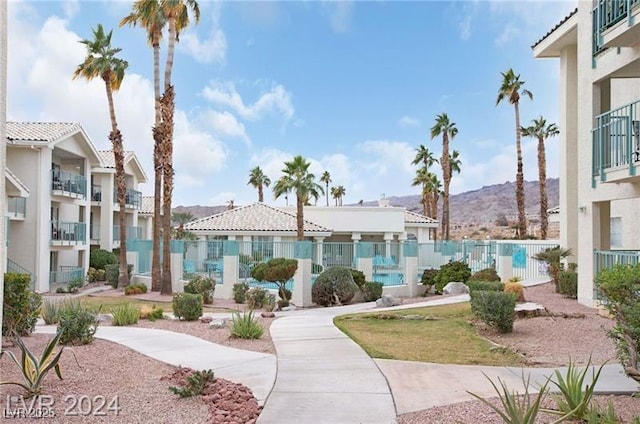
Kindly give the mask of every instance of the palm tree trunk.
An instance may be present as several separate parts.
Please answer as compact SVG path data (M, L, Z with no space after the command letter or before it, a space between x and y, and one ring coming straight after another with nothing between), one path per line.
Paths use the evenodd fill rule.
M110 80L111 76L108 73L104 78L112 129L109 138L112 144L114 154L116 169L115 179L120 210L119 214L120 236L119 263L118 287L124 287L128 285L129 281L127 269L126 248L126 215L125 194L124 159L124 155L122 141L122 136L118 128Z
M441 159L441 163L443 171L443 186L444 190L443 197L442 228L443 240L450 240L449 223L449 188L451 172L450 168L449 145L448 135L446 131L443 134L443 150Z
M162 222L161 219L162 214L161 207L162 175L162 165L161 150L163 138L161 128L162 122L160 100L160 51L159 40L154 39L153 48L154 72L154 93L155 121L153 130L154 148L153 154L154 168L154 205L153 228L152 267L151 271L152 283L151 291L160 291L162 283L161 279L160 248L160 242Z
M540 202L540 213L541 231L540 238L544 240L547 239L548 223L547 211L548 207L548 201L546 187L546 162L545 151L544 138L540 137L538 139L538 161Z
M162 124L164 137L162 154L163 162L163 251L162 277L161 294L172 294L171 259L171 251L170 247L171 235L171 202L173 186L172 147L173 129L173 122L174 106L173 87L169 86L162 97L161 101L162 109Z
M328 208L329 204L329 184L327 181L326 186L326 192L325 190L326 198L326 205Z
M303 217L304 204L302 196L298 193L296 193L296 199L297 213L296 217L297 229L297 240L300 241L304 240L304 215Z
M521 142L520 120L519 111L519 106L518 101L514 103L515 114L516 136L517 162L516 187L516 198L518 213L518 233L520 239L525 239L527 234L527 227L525 211L524 179L523 170L523 164Z
M258 187L258 201L261 203L263 203L263 188L262 184L259 184Z

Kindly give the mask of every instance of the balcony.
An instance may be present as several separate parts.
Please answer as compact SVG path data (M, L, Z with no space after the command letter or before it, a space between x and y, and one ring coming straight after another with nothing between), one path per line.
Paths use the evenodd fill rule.
M128 226L126 229L126 234L127 240L142 239L142 227ZM113 241L120 241L120 225L113 225Z
M138 191L131 189L127 189L125 195L125 207L133 209L140 209L142 200L142 193ZM118 198L117 189L114 189L113 194L114 204L118 204Z
M58 246L63 246L86 245L86 224L81 222L51 221L51 245Z
M640 164L640 99L616 109L597 116L596 126L592 131L593 136L592 155L592 183L595 188L596 181L605 182L628 182L636 180Z
M7 200L7 215L10 219L15 220L24 220L26 213L26 197L17 197L9 196Z
M91 201L96 202L100 202L102 199L102 191L101 186L96 185L92 185L91 188Z
M52 194L80 199L85 199L86 197L87 180L84 176L59 169L51 169L51 186Z
M635 25L636 16L640 13L640 0L598 0L592 14L593 22L593 54L596 55L609 47L628 47L637 43L638 36L640 36L640 25Z
M50 291L54 292L57 288L61 287L65 287L72 281L80 279L84 279L85 274L83 268L75 266L59 266L57 271L49 271L49 277Z

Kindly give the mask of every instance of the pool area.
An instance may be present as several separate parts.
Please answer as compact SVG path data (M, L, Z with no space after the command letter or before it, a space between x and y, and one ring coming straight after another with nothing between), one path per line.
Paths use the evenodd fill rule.
M396 286L404 284L404 274L400 273L374 273L372 277L374 282L379 282L383 284L383 286Z

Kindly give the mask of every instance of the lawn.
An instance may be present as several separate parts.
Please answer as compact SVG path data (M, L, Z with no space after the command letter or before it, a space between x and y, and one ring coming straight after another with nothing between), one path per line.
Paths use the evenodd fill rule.
M510 350L492 349L493 345L485 339L478 336L472 322L474 319L469 302L451 305L419 308L372 314L353 314L336 317L334 322L341 330L355 341L371 356L375 358L454 364L519 366L523 364L521 358Z

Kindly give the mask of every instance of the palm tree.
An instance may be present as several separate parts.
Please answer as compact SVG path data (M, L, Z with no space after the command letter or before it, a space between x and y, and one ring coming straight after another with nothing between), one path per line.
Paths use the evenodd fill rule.
M162 120L160 104L160 45L163 29L166 24L166 18L158 0L138 0L132 4L132 13L120 20L120 26L127 25L139 25L147 31L147 39L153 50L154 97L155 119L152 133L154 141L153 159L154 165L154 201L153 234L152 267L151 274L152 284L151 291L161 291L160 245L162 222L162 206L161 202L163 167L161 152L163 139L161 130Z
M331 190L330 188L332 198L335 200L335 205L337 208L338 204L338 198L337 187L331 187Z
M572 255L571 249L565 249L558 246L546 249L533 255L532 258L547 264L550 273L557 293L559 293L559 282L558 278L561 267L561 261L565 258Z
M440 162L443 172L444 189L443 194L442 229L443 239L449 240L449 229L450 225L449 220L449 187L451 179L451 175L449 149L449 141L454 139L458 132L454 122L450 121L446 112L436 116L436 121L430 132L431 140L441 135L443 148Z
M330 174L328 171L324 171L320 178L321 182L325 183L326 207L327 206L328 208L329 204L329 184L332 182Z
M339 206L343 206L343 202L342 200L345 194L346 194L346 190L343 185L339 185L336 189L336 192L337 198L339 201Z
M172 73L175 53L175 45L179 38L179 33L190 24L189 9L192 12L195 22L199 22L200 12L197 0L158 0L168 26L168 43L164 74L164 92L160 100L160 107L162 124L160 128L158 137L162 139L160 154L162 158L163 186L162 204L163 208L163 261L161 294L172 294L171 279L171 252L170 248L171 228L171 220L170 222L174 172L173 167L173 136L174 124L173 120L175 111L174 90L171 77Z
M189 212L174 212L171 218L173 223L178 225L178 230L183 230L185 224L194 220L195 219L193 215Z
M427 169L434 165L433 164L438 162L438 160L428 148L421 144L416 150L416 154L414 159L412 162L413 165L418 165L416 164L422 163Z
M528 90L523 88L525 82L520 79L520 74L515 74L511 67L508 71L501 73L502 77L502 82L498 94L496 102L496 107L502 100L506 99L514 106L515 116L516 143L517 157L516 192L516 199L518 211L518 233L521 239L526 238L527 227L525 209L523 164L521 144L521 134L519 104L520 96L526 96L532 99L534 95Z
M548 138L553 137L559 134L559 129L555 123L547 123L546 119L541 116L539 118L532 121L533 125L528 127L521 127L521 133L525 136L536 137L538 141L538 147L537 151L538 161L540 205L541 239L547 239L548 221L547 211L548 207L548 199L546 187L546 165L545 142Z
M451 155L450 158L450 179L455 171L458 175L461 171L461 166L462 162L459 158L459 152L456 150L454 150Z
M422 193L423 215L430 217L432 213L431 208L432 204L431 199L431 194L428 188L431 181L431 176L432 174L428 172L428 168L426 166L420 168L416 171L416 175L413 180L411 186L422 186Z
M274 194L276 199L283 195L285 195L291 191L295 191L296 195L296 206L297 210L296 214L297 222L297 240L304 240L304 202L312 197L317 200L320 194L324 194L323 187L316 183L314 174L309 172L310 163L300 155L294 157L291 161L284 163L285 167L282 171L284 174L275 184L273 188Z
M264 199L263 187L269 187L271 181L268 176L265 175L260 167L256 166L255 168L251 169L249 176L249 180L247 184L252 186L258 190L258 202L263 203Z
M126 222L125 205L126 185L124 166L124 158L123 139L118 127L113 98L113 92L119 90L129 63L115 56L122 50L111 46L112 31L106 34L103 27L100 23L96 28L92 30L94 38L90 40L86 39L79 42L86 46L87 52L86 58L76 69L73 75L74 79L81 77L90 80L97 78L102 79L105 84L111 127L109 138L112 144L116 168L115 177L119 207L120 245L118 286L123 287L129 284L126 254Z

